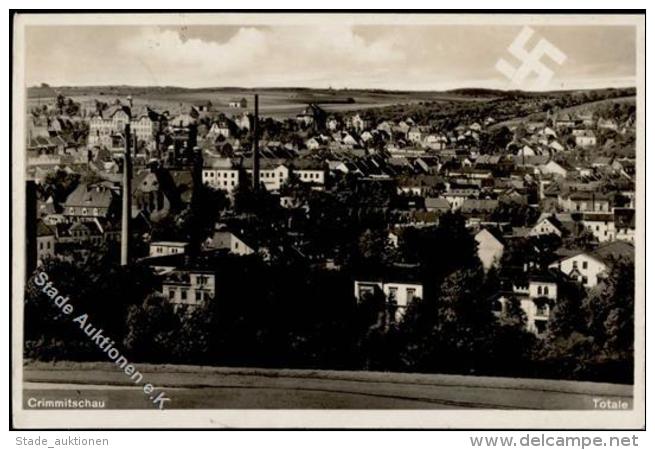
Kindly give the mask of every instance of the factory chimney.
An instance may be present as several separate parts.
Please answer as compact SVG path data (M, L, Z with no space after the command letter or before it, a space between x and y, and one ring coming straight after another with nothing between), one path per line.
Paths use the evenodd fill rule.
M252 145L253 157L253 174L252 178L253 186L253 190L255 191L259 189L260 179L260 170L259 151L258 147L259 131L258 104L258 94L255 94L254 99L254 110L253 133Z
M122 193L122 205L121 228L121 266L126 266L129 262L129 242L130 234L129 225L131 214L131 183L132 171L131 150L132 138L130 128L130 123L125 125L124 139L125 137L125 150L123 168ZM136 137L135 135L134 143L136 151Z

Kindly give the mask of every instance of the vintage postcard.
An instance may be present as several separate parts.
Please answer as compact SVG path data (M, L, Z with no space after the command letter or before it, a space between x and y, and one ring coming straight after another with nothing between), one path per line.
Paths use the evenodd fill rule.
M12 196L12 423L16 429L208 428L365 429L642 429L645 425L645 14L261 13L19 13L13 13Z

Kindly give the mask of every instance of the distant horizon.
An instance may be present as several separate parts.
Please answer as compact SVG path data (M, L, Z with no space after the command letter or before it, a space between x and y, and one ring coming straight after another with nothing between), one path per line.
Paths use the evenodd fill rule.
M178 89L194 91L211 90L239 90L243 91L262 90L307 90L336 91L373 91L394 93L395 92L422 93L420 92L437 93L443 93L466 90L497 91L508 93L512 92L531 93L567 92L574 91L588 91L630 89L637 89L636 84L628 85L617 85L588 88L570 88L539 90L514 89L504 88L497 88L477 86L465 86L446 89L403 89L368 87L342 87L338 88L328 87L300 86L212 86L192 87L180 85L148 85L126 84L106 84L52 85L45 83L47 86L39 84L27 86L27 89L63 89L70 88L74 89L93 88L115 88L138 89Z

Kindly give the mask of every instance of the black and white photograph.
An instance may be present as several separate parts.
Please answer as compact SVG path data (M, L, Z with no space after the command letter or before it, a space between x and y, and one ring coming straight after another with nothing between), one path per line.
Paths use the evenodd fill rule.
M12 284L12 420L16 428L274 428L399 429L484 428L636 429L645 427L645 12L572 14L279 12L275 13L25 13L11 15L13 27L11 158Z

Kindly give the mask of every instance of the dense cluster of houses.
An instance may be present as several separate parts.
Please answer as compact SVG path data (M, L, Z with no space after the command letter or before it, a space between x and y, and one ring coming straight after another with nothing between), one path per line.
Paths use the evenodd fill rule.
M189 206L197 182L224 191L232 199L241 185L251 182L256 169L261 187L277 198L282 209L310 213L304 199L288 186L296 184L327 193L339 188L338 180L348 178L360 185L384 186L395 197L388 226L389 246L400 247L406 229L437 226L441 215L452 210L461 213L478 245L478 256L485 271L501 268L508 248L542 237L554 238L560 244L545 257L537 246L524 254L517 273L490 302L498 314L502 314L510 297L518 298L527 318L527 328L538 335L544 331L561 283L576 282L590 289L601 283L617 256L633 258L635 234L635 159L591 151L592 157L578 160L568 157L580 149L598 149L597 134L601 130L634 134L634 123L595 118L591 113L555 114L541 122L531 121L508 127L513 136L505 146L481 152L481 138L499 126L491 116L443 130L411 119L374 121L371 113L330 114L313 104L286 121L297 129L293 139L263 135L259 143L257 168L249 145L253 116L238 110L231 117L213 110L211 103L193 106L174 114L136 107L128 101L83 117L31 117L28 136L28 176L38 186L54 171L95 174L93 180L82 179L63 202L34 196L36 261L55 256L77 244L119 241L122 152L125 146L124 126L129 123L137 141L132 181L132 218L135 230L150 246L141 261L162 276L161 294L178 305L195 305L215 296L224 256L260 254L266 261L274 249L265 239L229 222L216 224L216 230L202 246L203 258L191 252L188 241L147 241L150 225ZM354 296L359 299L377 290L393 300L399 316L412 300L424 296L425 284L411 268L394 266L377 275L353 276ZM316 254L290 226L287 257L304 258L327 269L337 268L332 255ZM64 139L59 122L85 121L89 131L84 140ZM229 108L244 110L246 99L230 101ZM578 244L582 238L590 241L584 249Z

